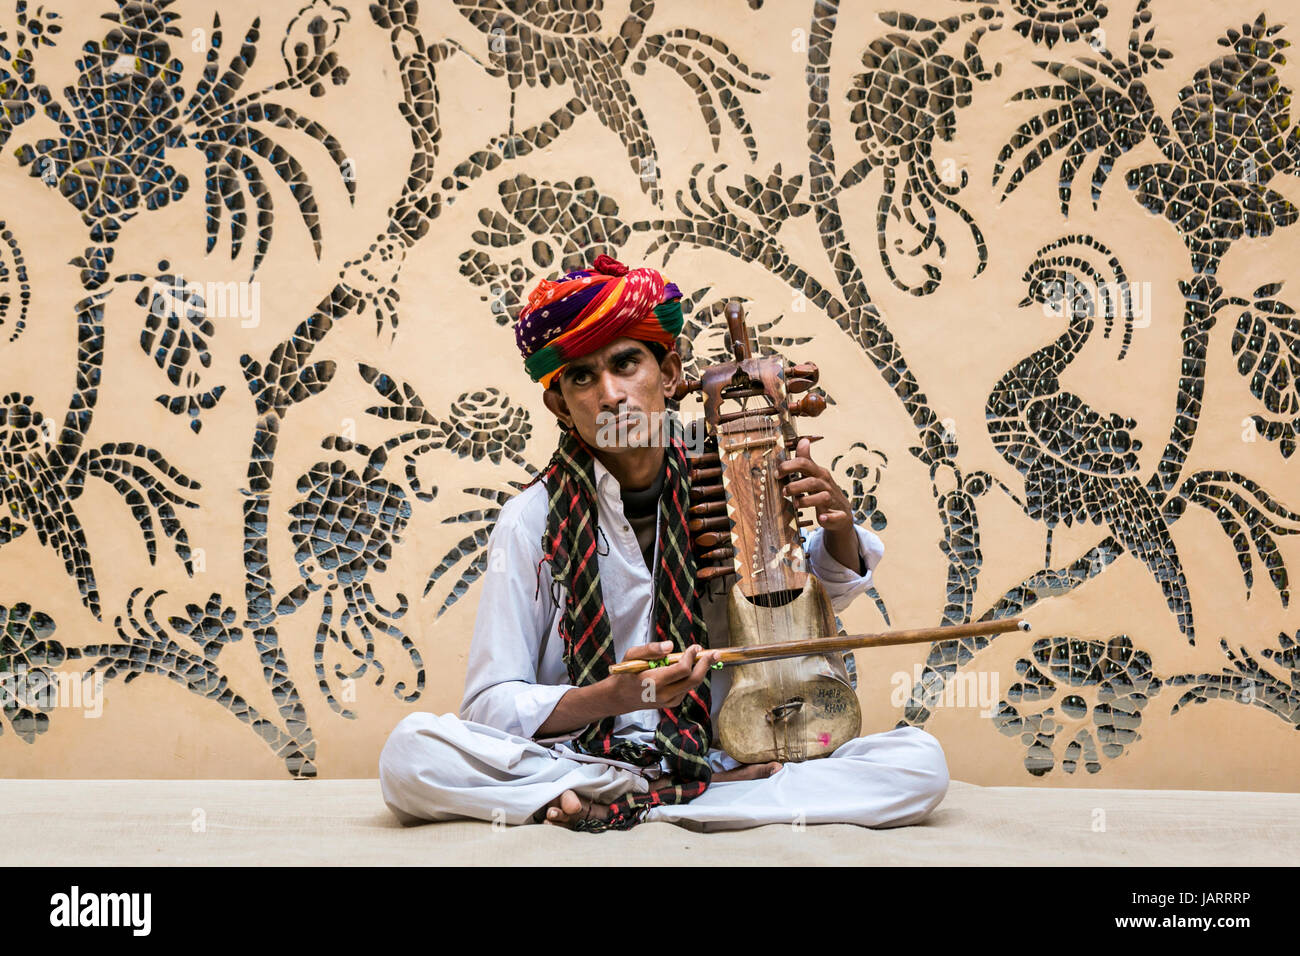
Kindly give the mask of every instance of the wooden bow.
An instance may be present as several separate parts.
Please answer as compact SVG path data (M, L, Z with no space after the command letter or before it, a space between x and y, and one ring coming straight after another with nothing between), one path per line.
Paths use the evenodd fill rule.
M924 643L1003 633L1014 630L1031 631L1029 622L1019 619L1006 619L1001 621L980 622L962 625L897 630L870 634L861 634L773 643L747 648L724 648L716 651L719 665L735 665L868 648ZM610 667L610 673L638 673L650 668L678 661L684 655L676 652L660 659L626 661Z

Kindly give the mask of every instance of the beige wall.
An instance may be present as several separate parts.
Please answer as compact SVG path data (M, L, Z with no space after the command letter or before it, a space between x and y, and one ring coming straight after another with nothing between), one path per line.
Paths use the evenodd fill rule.
M887 544L875 591L840 616L846 631L934 624L1024 611L1035 632L1003 636L961 659L957 673L987 698L917 707L914 667L950 683L943 644L857 654L866 732L913 721L941 738L955 778L986 784L1291 790L1300 785L1298 618L1280 586L1300 561L1300 481L1285 427L1296 428L1300 329L1289 312L1300 231L1290 227L1300 156L1285 103L1297 73L1265 40L1239 40L1235 66L1218 39L1260 15L1291 33L1295 4L1154 0L1149 9L1163 68L1104 77L1084 59L1127 61L1133 3L1067 4L1045 0L898 4L915 18L978 15L960 22L881 21L878 2L854 3L812 28L810 2L614 3L583 21L540 23L424 0L414 21L376 24L367 5L221 3L220 77L257 16L256 57L233 94L190 106L211 47L215 4L180 0L167 42L180 78L126 56L103 3L51 3L63 31L35 50L35 75L0 75L9 109L0 156L2 349L5 525L0 567L9 672L106 673L100 716L70 705L0 715L0 768L15 777L372 776L385 735L407 711L456 711L478 591L473 573L496 506L549 457L557 431L521 364L508 323L524 286L602 251L659 267L686 292L695 355L720 355L719 304L742 296L766 346L819 365L831 408L799 428L828 436L815 448ZM1079 88L1140 143L1117 155L1095 209L1089 186L1100 152L1083 153L1067 218L1056 190L1072 133L1008 195L994 167L1019 126L1063 104L1014 94L1060 82L1034 61L1067 63ZM1077 339L1055 373L1043 348L1067 331L1067 317L1024 299L1086 269L1107 289L1126 277L1137 304L1123 358L1124 316ZM380 509L365 540L337 544L357 583L297 549L356 518L369 502ZM1256 70L1255 97L1179 102L1203 66L1206 85ZM1044 483L1048 513L1074 498L1091 520L1055 524L1048 563L1046 518L1030 506L1027 484ZM139 123L139 139L92 126L99 85L117 90L112 115ZM1019 457L996 443L990 396L1009 396L1004 418L1023 429ZM1213 310L1213 327L1184 307L1195 261ZM1095 45L1036 29L1066 6ZM204 286L188 315L160 288L175 274ZM220 307L210 282L257 294L257 312ZM9 3L1 69L16 73L20 26ZM1071 740L1096 743L1096 772L1066 764ZM876 115L857 107L872 84L903 95ZM320 14L322 58L293 56ZM64 112L25 115L43 83ZM99 249L114 256L100 271L68 264ZM410 432L383 461L366 470L368 452ZM169 323L192 338L190 352L163 340ZM883 196L888 268L876 244ZM231 225L240 209L242 242L232 257ZM1046 660L1072 646L1076 667ZM267 248L258 260L259 195ZM1151 481L1171 453L1170 482ZM1050 129L1016 151L1013 169ZM543 85L532 63L557 70Z

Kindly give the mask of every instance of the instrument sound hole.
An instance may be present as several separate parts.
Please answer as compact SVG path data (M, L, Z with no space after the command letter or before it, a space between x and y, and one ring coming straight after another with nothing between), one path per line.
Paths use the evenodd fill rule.
M758 606L768 608L781 607L791 602L803 592L797 589L783 589L747 596L747 600Z
M769 711L767 715L767 719L769 723L774 723L786 721L794 714L800 711L804 704L803 698L798 697L794 697L784 704L776 706Z

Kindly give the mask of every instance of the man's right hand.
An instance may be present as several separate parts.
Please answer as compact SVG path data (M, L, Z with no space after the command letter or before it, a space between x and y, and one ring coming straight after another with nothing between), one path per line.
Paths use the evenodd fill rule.
M693 644L687 648L681 659L675 663L635 673L609 675L603 681L611 710L614 715L649 709L672 708L680 705L689 692L704 681L712 664L717 661L717 652L703 649ZM628 650L624 661L661 659L672 651L673 644L667 641L635 646Z
M534 734L539 737L555 736L576 731L608 717L637 711L679 706L690 691L704 680L710 667L717 659L717 651L704 651L697 645L692 645L677 663L630 674L612 674L597 683L572 688L563 695L550 714ZM657 642L630 648L624 660L659 660L672 651L672 642Z

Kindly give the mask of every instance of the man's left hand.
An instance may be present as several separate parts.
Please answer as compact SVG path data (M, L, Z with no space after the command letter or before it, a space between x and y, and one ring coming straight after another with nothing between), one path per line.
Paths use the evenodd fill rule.
M795 455L777 466L778 474L783 477L795 472L800 473L800 477L785 483L783 493L791 498L796 508L816 507L817 521L825 530L827 551L844 567L860 571L862 565L852 506L827 469L816 463L811 457L811 442L805 437L797 442Z

